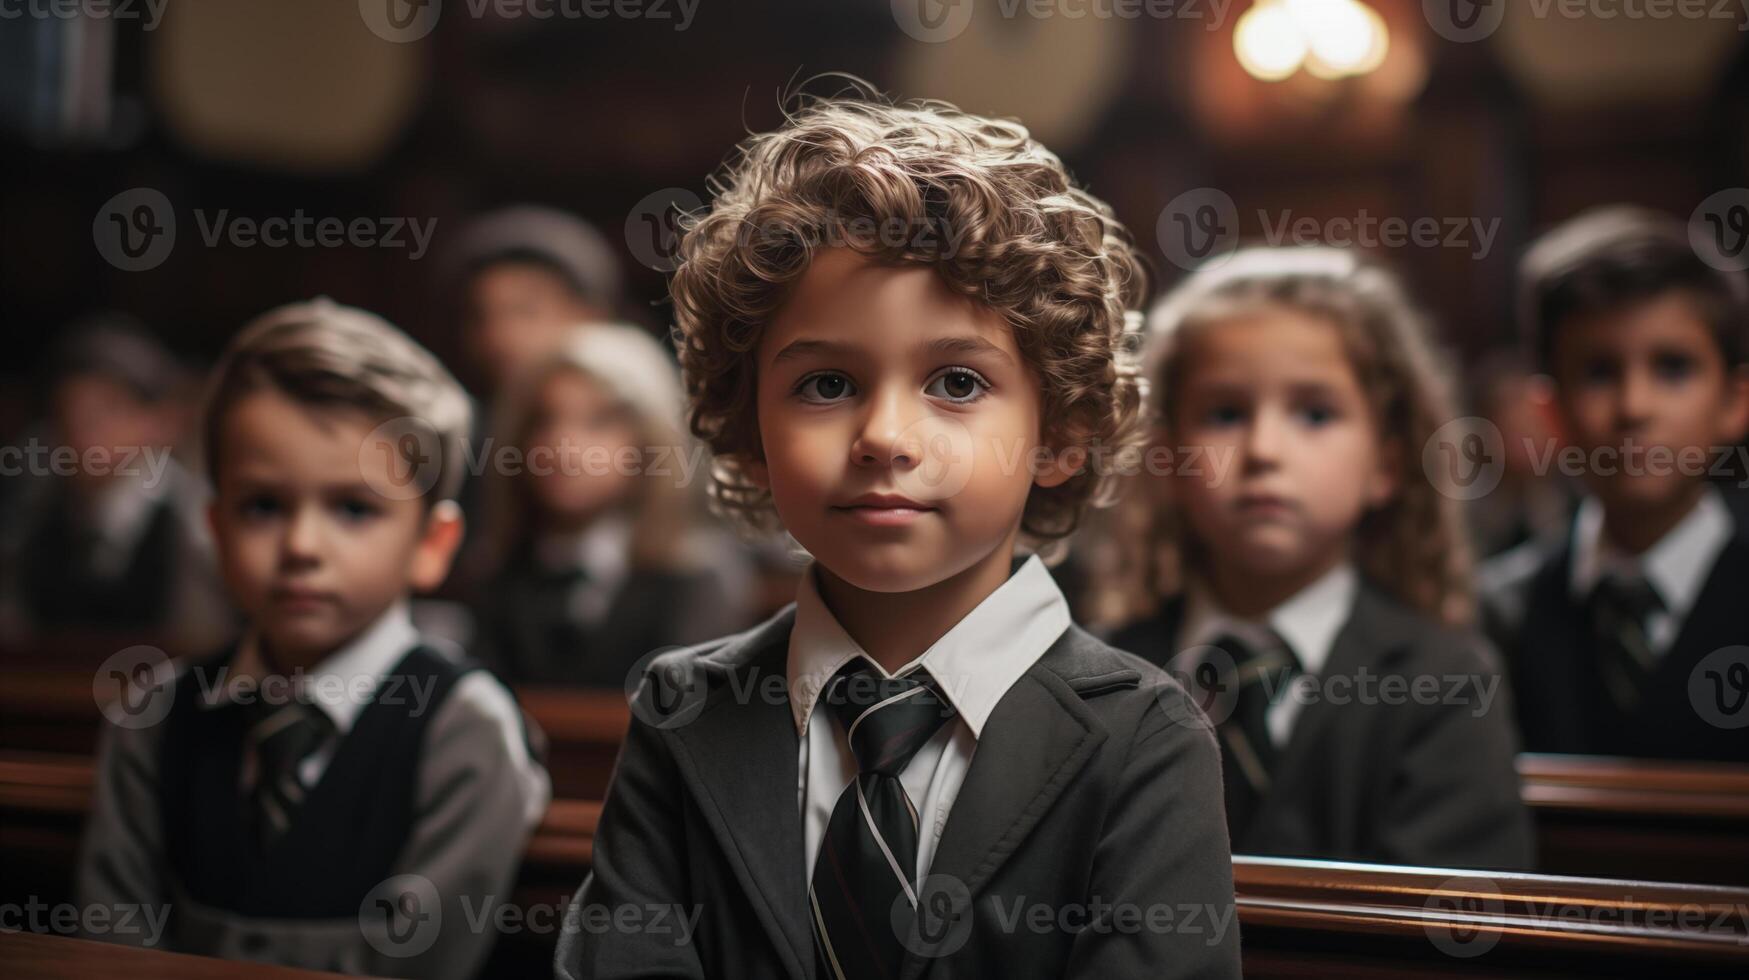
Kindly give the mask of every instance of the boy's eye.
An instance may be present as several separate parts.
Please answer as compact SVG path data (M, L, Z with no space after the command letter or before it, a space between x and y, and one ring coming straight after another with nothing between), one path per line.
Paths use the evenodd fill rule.
M1684 353L1662 353L1654 356L1652 363L1654 373L1659 379L1669 381L1678 381L1689 377L1694 371L1696 367L1695 359Z
M271 517L279 513L280 509L279 502L270 496L264 495L254 495L245 498L238 504L237 511L242 518L254 520Z
M1328 423L1336 418L1337 414L1332 408L1322 405L1307 405L1300 408L1299 413L1306 423L1313 426L1320 426Z
M1237 424L1243 421L1245 414L1244 409L1236 404L1216 404L1209 407L1203 414L1205 424L1220 426Z
M1596 384L1611 382L1615 379L1618 373L1617 363L1613 359L1605 358L1595 358L1587 361L1582 365L1581 378L1585 383Z
M819 402L833 402L854 393L854 388L848 378L836 372L820 372L805 377L795 386L794 393L802 396L804 401Z
M380 508L375 504L367 500L356 498L350 498L339 501L334 509L345 519L351 521L358 521L370 518L380 513Z
M951 368L936 376L925 389L925 393L935 397L945 398L953 402L966 403L977 400L990 385L980 374L965 368Z

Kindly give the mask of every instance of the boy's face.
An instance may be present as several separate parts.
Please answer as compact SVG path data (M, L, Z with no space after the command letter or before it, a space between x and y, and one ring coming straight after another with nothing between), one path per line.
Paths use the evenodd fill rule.
M1585 482L1612 513L1650 515L1663 509L1685 505L1702 483L1676 464L1685 454L1699 454L1740 441L1749 422L1749 372L1728 368L1708 326L1685 294L1670 292L1626 308L1572 318L1559 326L1551 352L1551 372L1555 380L1555 407L1565 436L1591 459L1607 465L1585 466ZM1710 466L1712 455L1701 456Z
M624 501L633 491L637 470L627 468L626 460L641 461L642 448L630 410L588 378L577 371L561 371L546 379L537 397L524 448L531 476L530 491L547 516L560 525L585 522Z
M220 428L215 494L208 513L228 587L280 668L313 664L356 635L409 590L431 589L442 582L461 537L460 512L447 500L429 511L423 499L390 499L371 488L393 485L387 453L360 452L375 424L359 411L313 409L265 388L242 396L228 410Z
M941 582L1004 549L1007 562L1032 484L1055 487L1073 475L1073 469L1034 466L1033 453L1040 442L1040 383L1021 355L1011 328L999 314L952 293L934 271L923 266L880 267L848 248L819 251L788 301L764 329L758 348L757 411L764 458L747 467L754 481L770 490L782 524L827 570L856 588L887 593L914 591ZM865 495L886 495L893 499L870 502Z
M535 261L508 261L489 264L471 277L465 300L464 320L467 345L489 384L496 388L512 380L516 374L556 348L573 327L603 319L605 314L581 298L562 274Z
M1157 438L1188 465L1175 469L1169 488L1213 565L1217 580L1248 576L1306 577L1328 569L1347 554L1351 534L1368 509L1387 503L1398 489L1397 474L1381 441L1372 410L1334 325L1292 310L1271 309L1212 324L1186 337L1179 392L1171 393L1172 417Z
M155 448L168 444L173 436L167 408L143 402L126 384L95 374L68 377L56 385L53 395L53 409L56 425L66 443L83 459L91 452L106 452L113 461L128 451ZM79 474L87 475L83 466Z

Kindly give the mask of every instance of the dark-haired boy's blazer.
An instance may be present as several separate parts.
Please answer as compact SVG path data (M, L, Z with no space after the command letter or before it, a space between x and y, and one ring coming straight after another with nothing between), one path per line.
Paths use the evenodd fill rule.
M1517 749L1510 692L1492 653L1478 634L1439 626L1363 581L1320 674L1320 698L1301 707L1267 793L1252 824L1233 843L1235 853L1459 868L1530 869L1535 863L1534 827L1521 798L1514 762ZM1156 615L1118 631L1111 642L1164 665L1175 656L1184 603L1176 596L1165 601ZM1383 697L1383 677L1440 678L1437 698ZM1363 699L1358 680L1368 675L1378 696ZM1496 685L1485 699L1476 684ZM1473 678L1454 694L1456 679Z
M932 863L929 879L947 875L964 887L956 921L930 956L906 955L902 977L1239 977L1239 944L1216 744L1188 694L1161 671L1072 625L1009 690L988 718ZM750 631L657 658L640 694L596 832L592 869L568 909L555 960L558 977L816 977L797 787L798 738L784 687L793 604ZM674 927L677 909L697 919L690 935ZM1092 912L1091 928L1082 928L1081 909ZM656 908L670 927L655 926Z
M1638 711L1624 713L1614 706L1599 670L1585 606L1570 593L1572 550L1570 534L1557 542L1527 545L1485 564L1481 574L1484 622L1505 656L1517 695L1519 721L1526 751L1739 762L1749 761L1749 711L1722 660L1701 664L1718 651L1749 645L1749 544L1739 520L1737 532L1719 554L1700 593L1644 687Z

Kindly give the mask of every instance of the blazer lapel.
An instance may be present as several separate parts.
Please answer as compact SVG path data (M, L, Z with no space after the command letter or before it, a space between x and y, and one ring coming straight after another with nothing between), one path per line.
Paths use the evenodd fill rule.
M1357 676L1363 667L1376 674L1390 669L1386 661L1411 638L1401 619L1363 582L1356 593L1352 612L1335 639L1319 677ZM1333 703L1325 697L1304 705L1294 723L1284 750L1274 770L1275 783L1251 828L1268 823L1267 811L1281 805L1294 805L1305 798L1302 794L1280 790L1281 784L1298 779L1327 779L1330 772L1329 760L1317 757L1328 749L1322 734L1344 714L1347 706Z
M804 836L797 802L799 745L785 685L788 642L795 611L791 605L735 643L699 661L711 693L697 718L672 730L681 776L699 804L752 907L793 980L805 980L813 971L813 945L805 887Z
M962 883L972 900L1022 842L1107 736L1067 683L1044 664L1078 640L1079 628L1071 626L1025 675L1015 682L993 710L978 740L971 765L949 815L929 875L948 875ZM900 973L903 978L917 978L932 960L909 952Z

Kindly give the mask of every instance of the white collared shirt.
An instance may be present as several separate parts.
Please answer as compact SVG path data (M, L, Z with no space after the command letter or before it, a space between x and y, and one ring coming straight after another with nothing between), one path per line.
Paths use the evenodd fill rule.
M581 533L547 536L536 542L534 554L537 562L551 569L581 567L587 576L570 594L567 609L571 620L586 625L597 625L605 618L629 572L631 540L633 529L632 521L622 511L612 511L595 520Z
M1674 643L1683 622L1697 600L1715 563L1734 532L1734 520L1717 487L1709 486L1686 516L1639 556L1629 555L1603 536L1604 512L1600 501L1589 495L1581 501L1574 522L1570 588L1575 602L1584 603L1600 578L1613 570L1631 576L1643 575L1662 601L1663 609L1648 616L1646 637L1653 653L1660 656Z
M411 620L409 601L400 598L354 638L303 673L309 699L332 721L335 731L298 764L298 780L307 789L314 788L378 686L422 638ZM545 769L528 755L520 709L510 695L489 671L475 670L461 676L450 692L446 705L459 701L495 720L511 762L526 793L525 818L531 827L540 819L550 797L550 784ZM252 631L243 638L224 685L210 702L203 698L200 704L210 708L231 700L242 677L250 679L260 697L260 681L271 672L260 653L258 636ZM240 780L245 789L253 785L256 762L252 748L247 745Z
M1032 555L962 620L898 673L926 668L956 713L912 758L900 774L900 783L920 814L916 877L924 878L988 717L1009 689L1067 629L1071 622L1068 604L1039 556ZM799 734L798 795L805 830L806 870L811 881L816 855L838 798L851 783L858 768L843 729L828 712L816 715L814 708L825 684L850 660L860 656L875 664L824 605L816 584L817 565L809 564L799 585L787 667L792 714Z
M1184 650L1209 645L1226 633L1251 643L1269 645L1262 637L1265 628L1272 629L1296 654L1304 672L1293 684L1313 684L1326 664L1336 638L1352 614L1359 578L1352 563L1343 562L1268 612L1259 620L1245 620L1224 610L1206 587L1194 582L1187 592L1185 617L1179 631L1177 649ZM1278 697L1266 711L1265 719L1274 745L1286 745L1304 699L1292 696Z

